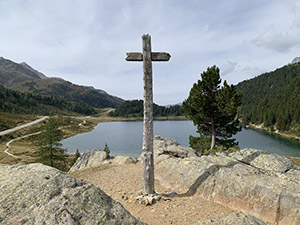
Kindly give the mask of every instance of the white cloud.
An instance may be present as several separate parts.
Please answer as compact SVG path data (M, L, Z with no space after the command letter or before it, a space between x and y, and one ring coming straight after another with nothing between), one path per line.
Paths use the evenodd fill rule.
M237 65L237 62L234 62L227 60L225 65L224 63L220 68L221 72L220 70L222 76L225 76L233 72L235 69Z
M299 29L300 27L300 2L298 2L294 5L293 10L294 18L293 22Z
M142 63L130 63L125 61L125 53L132 51L141 51L142 47L141 35L145 33L150 33L152 37L152 51L168 51L172 56L170 61L166 63L153 63L154 79L154 98L157 103L162 104L181 102L187 95L193 83L198 79L202 71L213 65L221 66L221 75L225 75L228 82L236 83L244 79L257 75L258 71L270 71L292 60L299 52L295 46L299 45L298 36L300 25L300 4L295 0L276 0L272 1L250 0L230 0L226 1L208 0L175 1L171 0L145 0L141 1L127 0L62 0L58 1L46 0L0 0L0 56L19 62L25 61L32 66L49 76L59 76L77 84L90 85L126 99L142 98L143 94L142 75ZM273 25L276 28L268 32L267 28ZM277 54L265 49L272 49L282 54ZM253 43L261 47L256 49ZM242 68L250 69L242 72ZM292 23L299 24L292 27ZM294 11L289 10L293 7Z
M300 41L299 36L294 35L287 32L274 30L270 30L258 36L253 40L252 41L255 45L259 47L263 47L274 51L283 53L287 52L292 48L300 44Z

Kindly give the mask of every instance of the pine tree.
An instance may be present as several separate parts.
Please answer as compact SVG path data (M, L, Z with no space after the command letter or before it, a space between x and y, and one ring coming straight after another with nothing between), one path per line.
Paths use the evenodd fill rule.
M39 145L40 147L38 152L37 153L39 156L39 160L43 163L47 165L61 169L63 169L65 163L66 155L65 156L66 149L62 148L62 144L59 142L62 138L63 136L63 132L59 129L55 119L53 117L49 117L49 118L45 124L39 140Z
M107 153L107 156L109 156L110 152L109 148L106 142L105 145L105 146L103 151Z
M222 145L228 147L232 146L236 144L234 139L228 139L241 130L241 128L236 118L238 105L239 107L241 103L241 94L236 91L233 85L229 86L225 80L222 87L220 86L221 80L219 73L219 68L215 66L209 68L201 74L201 80L199 80L193 85L188 98L183 103L183 109L188 119L192 120L195 126L197 126L197 132L201 135L201 139L206 138L210 138L210 147L211 149L218 145Z

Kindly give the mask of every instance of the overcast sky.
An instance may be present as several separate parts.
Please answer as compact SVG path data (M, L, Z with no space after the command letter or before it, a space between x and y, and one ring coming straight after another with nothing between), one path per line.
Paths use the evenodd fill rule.
M141 51L142 45L141 35L148 33L152 36L152 50L168 52L172 55L170 62L153 62L154 90L154 101L162 105L179 103L186 99L193 84L200 78L200 74L210 66L217 65L221 70L221 77L229 83L235 84L243 80L252 78L262 73L272 71L292 61L294 57L300 56L300 2L295 0L110 0L0 0L0 56L19 63L24 61L49 77L61 77L74 83L98 88L125 99L143 99L142 62L125 62L126 52Z

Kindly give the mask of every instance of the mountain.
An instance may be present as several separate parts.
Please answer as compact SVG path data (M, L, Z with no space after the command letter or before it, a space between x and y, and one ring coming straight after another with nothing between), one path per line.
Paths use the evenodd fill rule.
M60 78L51 78L47 77L43 74L37 71L24 62L19 64L7 59L0 57L0 84L7 88L17 91L35 94L60 97L67 101L85 103L93 107L102 108L110 107L115 108L124 102L124 100L120 98L110 95L102 90L94 89L93 87L89 87L73 84Z
M88 115L95 114L96 110L92 107L84 103L70 102L58 97L48 96L36 95L29 93L23 93L6 88L0 85L0 112L14 113L31 114L40 114L44 115L55 114L63 114L72 115L83 114ZM0 129L2 122L4 121L0 121Z
M277 129L281 131L289 132L298 135L300 134L300 63L296 63L287 65L272 72L265 73L252 79L241 82L235 87L243 93L242 104L239 111L239 115L244 124L263 124L264 127L268 127L272 130Z
M0 57L0 85L2 85L5 87L9 86L15 83L21 82L26 80L30 80L43 79L47 77L35 70L25 63L18 64L11 61L2 57Z
M291 64L297 63L300 62L300 57L296 57L292 60Z

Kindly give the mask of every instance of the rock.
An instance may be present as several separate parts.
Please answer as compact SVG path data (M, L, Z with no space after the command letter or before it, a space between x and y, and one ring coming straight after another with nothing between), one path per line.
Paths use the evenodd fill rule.
M245 149L237 153L233 153L228 155L194 157L180 158L159 156L156 161L155 176L161 184L184 195L191 196L195 194L199 195L208 200L213 201L239 211L250 214L266 222L282 224L300 224L300 170L292 164L290 160L285 157L274 154L252 149Z
M202 221L195 224L196 225L267 225L264 222L254 217L254 216L241 213L235 213L231 214L216 220L212 220Z
M163 198L163 196L157 193L153 193L155 194L141 195L140 195L135 199L138 201L142 204L147 205L145 206L150 205L151 205L157 202Z
M127 156L117 156L111 161L114 161L112 162L120 165L134 163L134 161L131 157Z
M231 153L229 156L237 160L245 163L255 167L261 169L275 173L282 173L286 172L294 167L294 165L291 160L283 156L263 151L259 151L254 149L245 149L242 151Z
M69 173L73 173L79 170L88 169L86 168L95 167L102 165L108 157L107 153L101 150L87 150L78 158L74 165L70 168Z
M171 138L166 138L159 136L155 136L153 143L154 159L155 159L161 155L167 155L179 158L184 158L194 156L196 156L195 151L191 148L183 146L181 146L178 142Z
M296 57L292 60L291 64L299 63L300 61L300 57Z
M65 225L76 224L81 225L85 224L89 225L98 224L144 224L136 219L119 203L113 200L101 190L93 185L82 182L75 179L56 169L40 164L19 164L15 165L0 165L0 188L1 192L0 199L0 224L42 224L49 225L56 224Z

